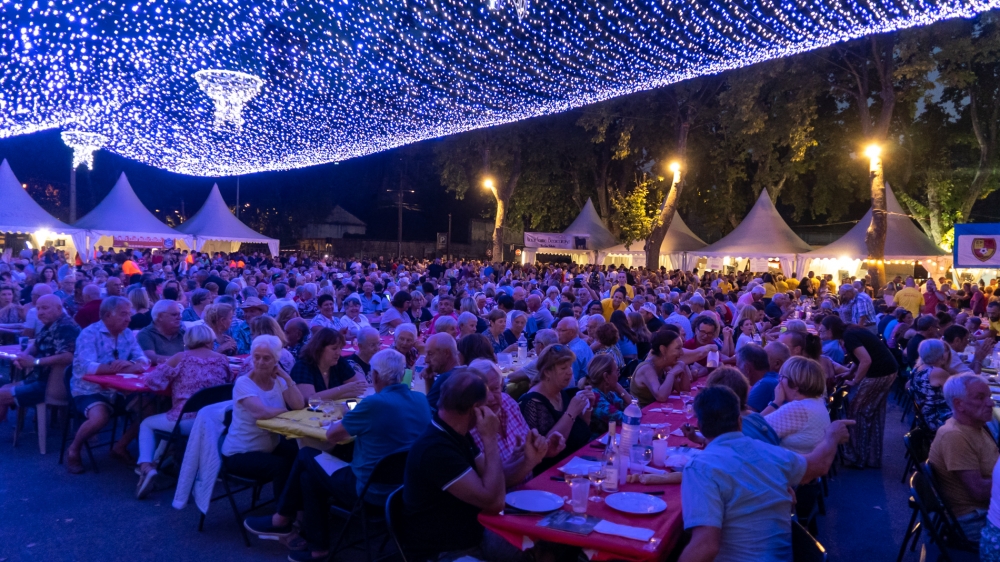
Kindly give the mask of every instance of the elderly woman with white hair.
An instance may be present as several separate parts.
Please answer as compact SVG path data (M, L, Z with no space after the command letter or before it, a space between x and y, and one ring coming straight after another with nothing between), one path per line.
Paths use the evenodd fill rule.
M459 339L464 336L477 333L477 326L479 318L476 314L468 311L464 311L459 314L458 323Z
M927 426L931 431L936 432L952 415L951 409L946 402L943 392L944 383L954 374L947 369L951 359L951 349L944 341L937 339L924 339L918 347L919 358L915 366L911 384L913 390L923 418Z
M311 560L326 557L331 542L329 516L331 503L343 509L352 509L378 462L392 453L409 448L431 424L430 408L424 395L410 390L409 386L402 383L406 364L405 358L395 350L387 349L376 353L370 361L375 393L360 402L339 421L332 424L327 431L327 443L335 444L354 439L354 453L351 463L329 474L314 461L320 451L308 447L301 450L274 514L245 519L245 527L263 538L282 538L291 534L297 514L302 513L301 536L306 542L305 551L291 553L289 560ZM366 491L366 502L380 506L397 486L372 483Z
M154 487L157 459L153 457L156 450L155 431L171 432L179 419L181 433L187 435L193 425L195 414L186 414L182 420L180 415L187 400L202 389L227 383L232 379L227 357L212 350L216 334L205 324L197 324L183 335L185 350L173 356L145 376L146 385L153 391L161 391L170 388L173 407L167 412L146 417L141 423L138 436L140 477L136 492L137 498L143 499ZM154 309L162 303L171 301L159 301Z
M419 343L417 339L417 329L415 325L411 323L402 323L397 326L395 330L393 348L404 356L406 359L407 368L412 368L420 354ZM446 317L453 322L454 318Z
M319 312L319 305L317 301L318 286L314 283L306 283L300 288L302 289L301 300L298 304L298 309L301 317L305 319L310 320L316 316Z
M300 391L289 375L278 366L283 345L278 337L269 335L260 335L250 344L254 368L249 374L236 380L233 391L233 412L232 421L222 446L223 461L230 472L249 478L273 481L276 494L283 490L298 448L294 442L280 439L278 435L258 427L256 421L273 418L290 410L297 410L305 407L305 401Z
M440 316L433 322L433 333L446 333L457 339L458 333L458 323L455 317L449 316Z

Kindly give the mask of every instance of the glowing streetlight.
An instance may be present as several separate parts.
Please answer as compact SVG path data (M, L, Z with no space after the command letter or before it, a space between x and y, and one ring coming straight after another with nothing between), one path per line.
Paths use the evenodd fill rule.
M679 162L673 162L669 164L668 168L671 172L675 174L679 172L681 167Z
M492 178L488 178L484 179L483 184L484 188L495 192L495 186L493 181Z
M870 159L879 159L881 152L881 148L878 144L873 144L866 147L864 154Z

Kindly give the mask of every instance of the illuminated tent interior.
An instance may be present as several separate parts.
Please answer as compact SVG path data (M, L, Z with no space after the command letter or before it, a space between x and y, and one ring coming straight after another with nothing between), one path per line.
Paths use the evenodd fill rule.
M892 265L903 265L918 262L932 274L943 274L951 264L951 254L936 246L910 218L900 205L888 183L886 187L887 228L884 259ZM842 270L854 275L862 266L862 262L868 255L865 239L873 215L870 208L862 219L843 236L829 245L799 256L800 266L797 271L802 272L811 270L823 274L829 273L835 275Z
M690 269L688 254L705 247L706 243L695 234L686 224L680 214L676 212L672 220L660 248L660 266L669 270L676 269ZM606 249L599 253L599 263L607 265L613 264L639 267L645 265L646 258L642 241L636 241L627 250L623 244Z
M575 238L586 238L586 249L549 248L525 247L522 256L522 263L533 263L537 254L569 256L574 263L583 264L593 264L600 254L601 250L615 246L618 242L615 236L610 232L597 212L592 200L588 198L582 210L570 225L562 233Z
M279 240L267 237L255 231L236 218L226 204L219 190L218 185L214 184L204 204L196 214L175 229L194 238L194 250L212 253L221 251L228 253L238 251L241 243L266 243L272 256L278 256Z
M64 239L69 247L71 243L71 237L79 232L76 228L70 226L55 218L48 213L28 194L14 174L6 158L0 165L0 233L17 233L30 234L35 240L36 247L40 247L50 240Z
M107 248L112 247L114 237L130 237L130 247L142 247L146 244L156 245L168 240L180 240L192 248L193 242L190 236L178 232L166 225L146 209L134 192L123 172L115 185L105 198L88 214L72 225L80 231L72 237L77 248L86 248L89 256L93 248L100 246ZM123 244L114 244L115 247L123 247Z

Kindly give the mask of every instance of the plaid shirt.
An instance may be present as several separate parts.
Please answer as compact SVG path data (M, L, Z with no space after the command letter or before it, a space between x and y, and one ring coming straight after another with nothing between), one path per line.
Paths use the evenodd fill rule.
M840 307L840 314L842 319L846 322L865 326L874 323L876 314L871 297L864 293L857 293L854 299L844 304ZM861 324L860 319L865 316L867 319L865 324Z
M530 431L524 419L517 402L504 392L501 396L501 405L500 410L497 414L500 422L500 430L497 441L502 463L506 463L514 454L517 450L519 440L523 443ZM483 450L483 442L476 428L471 428L470 433L478 449Z

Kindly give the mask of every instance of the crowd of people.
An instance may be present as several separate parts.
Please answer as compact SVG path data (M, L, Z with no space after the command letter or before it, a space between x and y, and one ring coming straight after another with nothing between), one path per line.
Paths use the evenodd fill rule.
M692 534L681 560L742 559L740 553L779 559L790 551L793 490L826 474L841 443L844 463L855 468L881 468L887 396L900 377L916 399L920 422L935 433L929 461L969 540L983 539L984 552L1000 553L1000 518L989 515L998 455L991 393L980 373L1000 330L996 281L954 285L943 278L919 284L910 276L874 288L866 277L835 280L830 276L707 272L562 264L515 265L468 261L321 258L313 255L209 254L183 251L97 250L94 261L73 263L49 247L0 264L0 344L23 343L14 363L27 376L0 388L0 422L11 408L32 408L56 388L65 387L83 418L66 453L67 471L83 473L82 447L115 417L133 419L111 450L113 458L138 468L137 498L155 491L162 454L155 431L190 430L195 414L182 414L184 403L200 390L232 382L233 414L220 452L229 472L272 482L278 500L274 514L247 518L245 528L260 536L285 539L291 561L324 558L331 547L330 505L352 508L379 460L408 448L403 491L406 543L417 553L516 561L523 553L479 524L476 513L503 509L505 495L607 431L633 401L644 407L705 381L693 404L698 425L682 427L685 436L705 449L683 472L683 524ZM329 428L325 449L300 446L256 424L311 402L360 399L357 405ZM138 400L85 379L100 373L141 373L150 389L170 392L169 400ZM533 358L505 376L497 364L527 342ZM849 390L846 420L832 422L827 400L840 389ZM363 500L381 506L393 489L368 488ZM358 350L347 357L342 352L348 343ZM238 369L226 357L244 357Z

